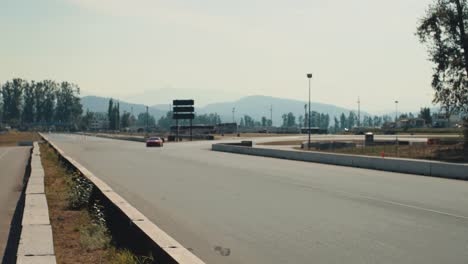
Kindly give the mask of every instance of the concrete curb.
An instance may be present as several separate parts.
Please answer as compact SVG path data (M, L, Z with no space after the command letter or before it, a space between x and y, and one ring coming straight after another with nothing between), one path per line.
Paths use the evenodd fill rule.
M44 187L44 172L41 161L38 142L34 142L31 158L31 173L27 185L25 195L25 201L22 224L22 230L17 255L17 263L26 264L31 263L48 264L52 264L56 263L53 241L52 230L50 223L48 207Z
M162 259L167 259L167 263L190 264L204 264L204 262L166 233L135 208L122 197L113 191L111 187L101 180L75 160L68 156L46 136L41 133L38 134L56 150L59 154L79 171L80 171L83 176L93 183L96 188L120 211L128 218L132 225L145 235L151 242L156 247L155 252L160 252L162 249ZM157 261L161 261L157 258L160 256L155 256Z
M451 179L464 180L468 180L468 165L433 161L392 158L387 158L353 155L328 153L318 152L312 152L273 149L248 147L235 145L223 144L212 144L212 150L217 151L242 154L268 157L294 160L321 163L335 165L346 166L370 169L394 172L414 174L430 176Z

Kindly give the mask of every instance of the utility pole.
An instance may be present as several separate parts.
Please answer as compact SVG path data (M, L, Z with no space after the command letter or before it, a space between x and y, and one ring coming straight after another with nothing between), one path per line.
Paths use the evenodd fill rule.
M395 115L395 125L397 124L398 118L398 105L399 101L397 100L395 100L395 110L396 108Z
M308 127L308 120L307 122L308 118L307 109L308 104L305 104L304 107L304 114L305 112L304 117L304 127Z
M395 100L396 113L395 116L395 128L397 128L398 116L398 105L399 101L397 100ZM395 131L396 139L397 155L398 158L399 156L399 144L398 135L398 131Z
M312 73L308 73L307 76L307 77L309 81L309 94L308 111L308 118L307 116L308 122L308 148L310 151L311 139L311 124L310 120L311 106L311 83Z
M358 102L357 100L358 106L358 127L362 126L360 124L361 117L360 119L360 97L358 97Z

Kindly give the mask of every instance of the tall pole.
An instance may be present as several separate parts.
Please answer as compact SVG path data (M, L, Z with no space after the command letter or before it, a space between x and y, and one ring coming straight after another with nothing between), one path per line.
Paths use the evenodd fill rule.
M307 104L305 104L304 107L304 114L305 112L304 117L304 127L308 127L308 120L307 122L308 118L307 109Z
M395 110L396 108L395 115L395 126L397 124L398 118L398 103L399 103L396 99L395 101Z
M398 105L399 101L397 100L395 100L395 110L396 108L395 117L395 128L397 128L398 116ZM396 137L397 154L397 157L399 157L399 146L398 135L398 131L395 131Z
M307 116L308 122L308 148L310 151L311 139L311 124L310 120L311 106L311 83L312 73L308 73L307 76L308 80L309 78L309 83L308 88L309 88L308 113L308 118Z

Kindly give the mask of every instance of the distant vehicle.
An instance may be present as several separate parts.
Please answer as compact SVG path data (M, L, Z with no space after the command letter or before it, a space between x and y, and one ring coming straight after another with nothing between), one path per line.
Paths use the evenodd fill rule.
M151 137L146 140L146 146L149 147L157 146L158 147L162 147L164 143L164 142L161 138L157 137Z

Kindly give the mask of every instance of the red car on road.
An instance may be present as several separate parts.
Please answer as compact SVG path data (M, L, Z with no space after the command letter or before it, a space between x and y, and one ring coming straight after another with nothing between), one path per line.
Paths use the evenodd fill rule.
M149 147L156 146L158 147L162 147L164 142L161 138L157 137L151 137L146 140L146 146Z

